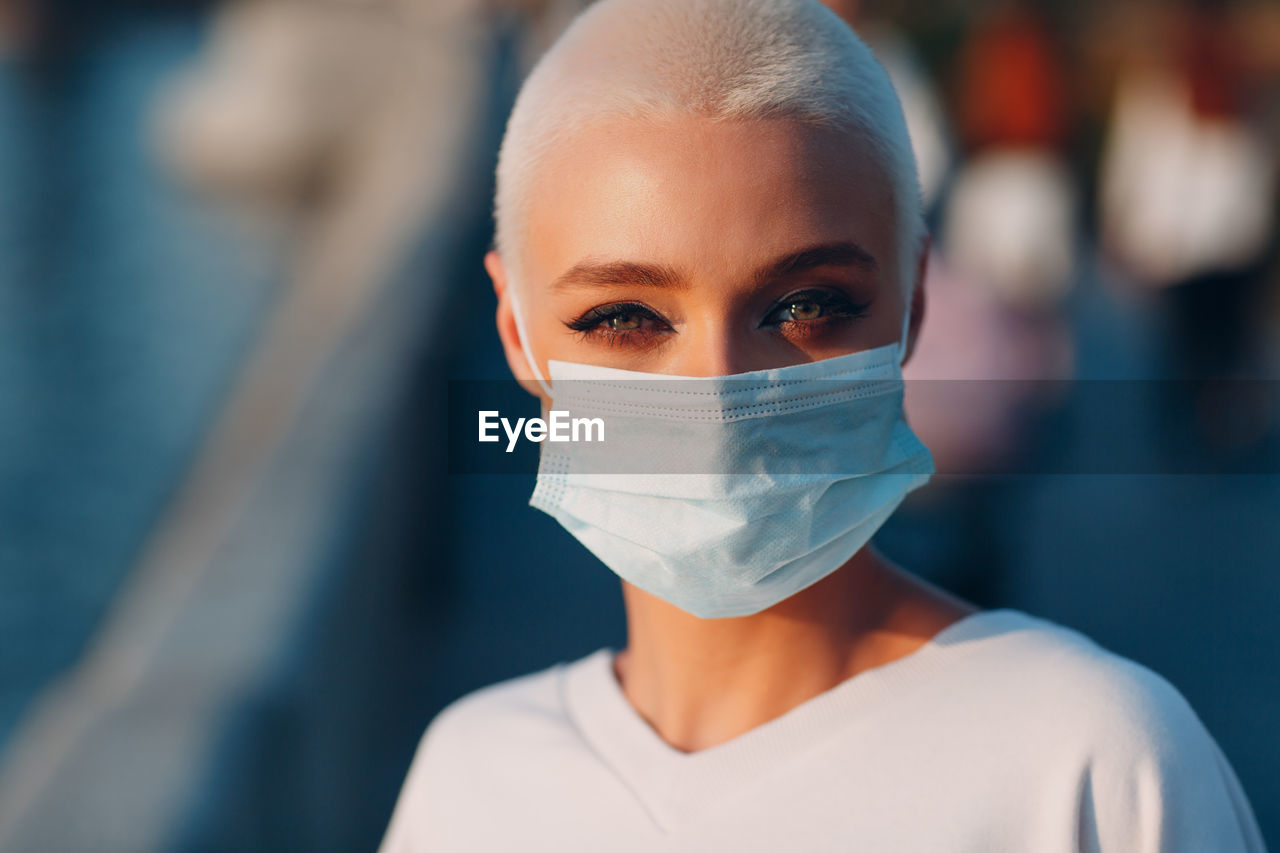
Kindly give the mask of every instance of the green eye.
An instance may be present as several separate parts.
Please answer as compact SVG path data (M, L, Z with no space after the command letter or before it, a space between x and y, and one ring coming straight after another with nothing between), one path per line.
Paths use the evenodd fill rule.
M646 346L672 331L671 327L657 312L641 303L614 303L593 307L577 318L564 322L567 327L583 336L595 338L596 342L611 345Z
M804 300L791 303L786 307L793 320L805 321L819 318L823 312L823 307L814 301Z
M619 332L635 330L641 327L643 319L640 315L633 313L626 313L612 316L607 321L610 329Z

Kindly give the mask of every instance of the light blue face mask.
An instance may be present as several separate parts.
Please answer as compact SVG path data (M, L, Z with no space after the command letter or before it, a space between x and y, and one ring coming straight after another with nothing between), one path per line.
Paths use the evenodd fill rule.
M931 455L904 420L902 370L907 320L900 341L889 346L810 363L721 377L680 377L550 361L551 387L546 384L525 344L526 357L557 410L603 421L605 442L543 443L532 505L550 514L621 578L703 619L757 614L829 575L864 546L909 492L925 484L934 470Z

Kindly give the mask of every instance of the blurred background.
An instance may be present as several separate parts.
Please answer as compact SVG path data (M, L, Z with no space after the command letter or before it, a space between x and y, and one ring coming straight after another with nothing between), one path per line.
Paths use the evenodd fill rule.
M471 689L624 641L618 582L552 520L527 507L532 475L450 475L443 429L448 380L507 378L480 259L490 240L491 175L503 123L522 76L583 3L578 0L0 0L0 851L362 850L377 846L420 734L439 708ZM909 414L946 473L906 504L877 539L889 556L979 604L1020 608L1072 627L1160 672L1185 694L1232 761L1271 843L1280 839L1280 437L1280 193L1280 5L1271 0L1042 0L885 0L829 3L864 35L892 74L906 107L935 235L925 335L907 374ZM1103 443L1124 461L1098 459Z

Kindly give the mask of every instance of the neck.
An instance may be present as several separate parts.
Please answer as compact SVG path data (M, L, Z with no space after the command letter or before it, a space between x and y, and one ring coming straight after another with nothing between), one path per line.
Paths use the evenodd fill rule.
M914 652L939 630L975 609L896 569L871 548L864 548L835 573L775 606L752 616L723 619L699 619L625 582L624 593L628 624L628 644L614 661L615 673L630 703L670 745L687 752L708 748L749 731L861 672Z

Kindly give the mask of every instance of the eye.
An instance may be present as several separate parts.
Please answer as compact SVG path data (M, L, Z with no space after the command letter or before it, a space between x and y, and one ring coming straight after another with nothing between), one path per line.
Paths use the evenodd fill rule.
M640 313L619 313L613 315L604 321L611 330L616 331L630 331L641 327L644 319Z
M801 300L790 303L787 307L787 310L790 314L790 318L794 320L814 320L821 316L823 312L822 306L817 302L813 300Z
M809 323L820 320L859 317L864 315L868 305L855 303L843 295L832 291L824 290L809 290L788 295L773 306L761 326L779 326L791 323Z
M651 309L639 303L617 303L609 305L594 307L578 317L565 323L567 327L579 333L584 337L596 337L609 344L630 343L645 343L653 336L671 331L670 325Z

